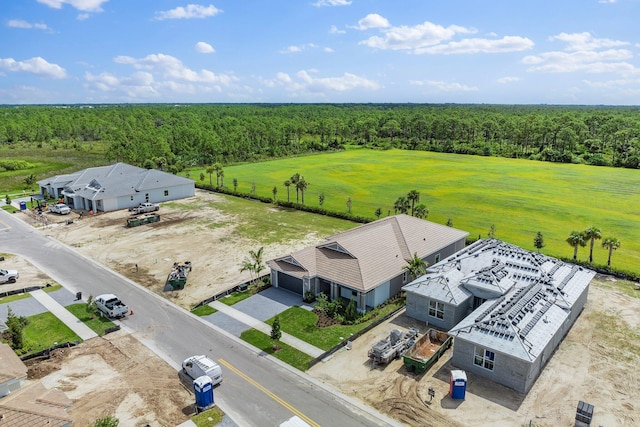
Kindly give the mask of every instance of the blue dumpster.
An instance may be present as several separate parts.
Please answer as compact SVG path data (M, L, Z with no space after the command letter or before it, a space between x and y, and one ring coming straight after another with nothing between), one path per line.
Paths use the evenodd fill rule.
M196 407L200 410L204 410L208 408L214 404L213 385L211 378L205 375L197 378L193 381L193 383L196 401Z
M467 382L466 372L462 370L452 370L450 378L450 395L452 399L465 399L466 388Z
M20 203L19 201L19 206L21 211L23 211L27 209L27 206L25 201L21 201Z

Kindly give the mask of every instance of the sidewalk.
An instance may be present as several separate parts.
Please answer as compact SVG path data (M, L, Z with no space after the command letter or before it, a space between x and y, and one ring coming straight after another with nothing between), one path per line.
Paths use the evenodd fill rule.
M97 334L77 318L63 306L42 290L31 291L30 294L49 311L76 333L83 341L97 336Z
M271 335L271 326L219 301L214 301L208 304L213 308L243 323L268 335ZM324 353L325 351L301 340L289 334L282 332L281 341L313 357L318 357Z

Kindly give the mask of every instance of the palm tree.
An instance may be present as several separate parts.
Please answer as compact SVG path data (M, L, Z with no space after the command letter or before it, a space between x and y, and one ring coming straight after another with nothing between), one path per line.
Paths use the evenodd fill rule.
M286 187L287 191L287 202L290 202L290 187L292 184L290 180L287 180L282 184Z
M411 190L407 195L407 199L411 204L411 214L413 217L415 210L414 212L414 207L417 202L419 202L420 197L420 193L416 190Z
M593 261L593 251L595 240L600 239L602 238L601 234L600 229L597 228L593 226L589 226L591 227L586 228L584 232L585 239L590 241L590 247L589 262L592 263Z
M379 206L374 213L374 215L375 215L378 220L382 214L382 210Z
M612 252L617 249L621 246L621 242L617 238L613 237L608 237L602 240L602 247L607 248L608 250L608 258L607 265L610 266L611 264L611 260Z
M415 207L415 217L422 219L426 219L428 217L429 211L429 210L425 204L420 204Z
M296 189L296 203L300 202L299 201L298 194L299 196L299 187L298 185L301 178L300 174L299 173L295 173L290 179L291 185L293 185Z
M209 176L210 180L210 184L212 187L212 175L215 171L214 167L213 166L209 166L206 170L206 172Z
M277 191L277 186L274 186L272 190L274 204L275 203L277 199L277 195L278 189Z
M410 203L409 202L404 196L400 196L396 201L394 204L394 213L396 214L399 212L405 214L407 213L410 207Z
M585 237L583 233L579 231L572 231L569 236L566 240L567 243L574 248L574 252L573 259L577 261L577 254L579 246L583 247L586 246L586 242Z
M263 260L263 247L260 247L257 251L251 250L249 252L249 257L242 261L240 272L249 271L251 279L251 284L256 284L260 272L264 269ZM254 273L256 277L254 279Z
M307 188L308 184L305 180L301 175L296 185L296 190L300 190L301 195L302 205L304 205L304 195L305 191Z
M420 258L415 252L413 258L405 260L407 263L404 269L409 275L411 280L413 280L425 274L428 263Z
M216 187L218 187L220 186L219 182L220 178L220 174L222 170L222 165L219 163L215 163L213 166L213 171L215 171L216 175Z

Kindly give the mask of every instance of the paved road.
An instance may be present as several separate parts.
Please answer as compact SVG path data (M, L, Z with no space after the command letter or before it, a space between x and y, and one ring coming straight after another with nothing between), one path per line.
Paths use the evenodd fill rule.
M300 373L272 358L248 348L236 338L110 270L81 255L54 239L45 236L40 232L4 211L0 210L0 252L18 253L72 292L82 291L85 296L108 292L115 293L134 310L134 314L123 321L126 329L166 360L177 369L184 358L194 354L205 354L218 361L224 366L225 381L215 392L216 403L240 426L276 426L296 415L311 425L334 426L373 426L392 425L396 423L351 399Z

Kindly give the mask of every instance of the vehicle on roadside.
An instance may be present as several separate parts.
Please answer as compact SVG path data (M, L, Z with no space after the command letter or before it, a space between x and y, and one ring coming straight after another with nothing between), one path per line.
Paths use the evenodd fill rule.
M97 296L94 300L97 308L103 317L104 316L110 318L120 318L124 317L130 313L129 309L118 297L113 294L105 294Z
M187 376L193 380L202 376L207 376L211 379L213 387L214 386L221 383L223 379L222 371L218 364L204 355L195 355L184 360L182 364L183 371Z
M157 211L160 209L160 205L156 203L141 203L140 205L130 208L129 211L134 215L136 215L144 213L149 213Z
M18 278L19 278L19 274L17 270L12 270L0 269L0 284L11 283L15 283Z
M48 209L50 212L59 214L63 215L70 214L71 212L71 208L67 205L63 203L58 203L56 204L50 205Z

